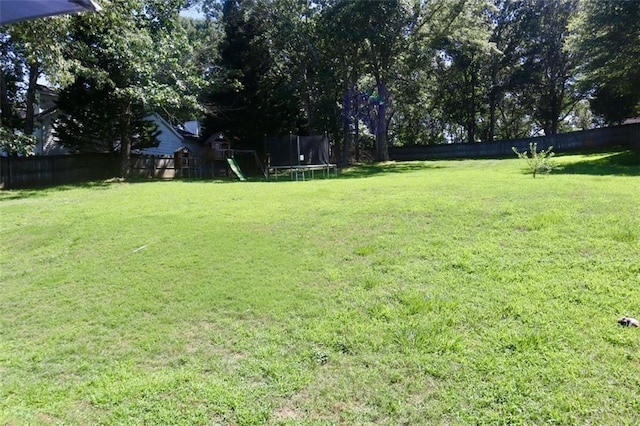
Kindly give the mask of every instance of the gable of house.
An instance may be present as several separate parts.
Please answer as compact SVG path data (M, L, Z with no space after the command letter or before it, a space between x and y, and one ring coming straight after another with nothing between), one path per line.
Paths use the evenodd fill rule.
M65 155L70 153L70 150L59 143L59 139L55 133L53 125L60 116L60 111L56 107L55 109L46 111L36 116L34 134L36 141L34 152L35 155Z
M63 113L58 108L56 102L58 97L57 92L45 86L37 86L36 124L34 134L36 138L35 155L51 155L70 154L69 150L60 144L54 129L54 124ZM188 147L194 156L200 156L204 154L202 145L198 142L197 136L188 131L179 131L166 120L156 113L151 113L145 119L154 122L158 127L159 133L157 146L134 150L134 153L161 156L171 156L179 149L184 146Z
M167 121L159 115L155 113L144 118L154 122L158 127L159 134L157 138L159 142L157 146L140 149L135 150L135 153L159 156L173 156L176 151L183 147L188 147L195 157L202 155L202 147L200 143L186 138Z
M70 151L59 143L54 131L53 125L60 116L61 113L56 104L58 97L57 92L45 86L38 85L36 89L35 121L34 132L35 142L34 155L61 155L68 154Z

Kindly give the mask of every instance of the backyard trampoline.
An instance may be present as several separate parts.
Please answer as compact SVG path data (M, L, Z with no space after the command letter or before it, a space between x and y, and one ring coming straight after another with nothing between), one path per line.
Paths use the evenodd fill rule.
M267 170L268 178L273 177L276 181L279 175L289 175L292 180L298 181L305 180L309 177L314 178L316 172L322 173L323 177L337 176L337 165L330 163L329 140L327 135L300 136L291 134L287 136L267 138L267 145L269 157Z

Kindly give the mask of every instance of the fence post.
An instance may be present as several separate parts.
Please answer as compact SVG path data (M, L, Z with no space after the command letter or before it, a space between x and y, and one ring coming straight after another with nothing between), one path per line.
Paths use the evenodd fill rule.
M56 176L55 165L56 167L55 161L55 157L51 156L53 157L50 157L49 165L51 170L51 181L54 186L56 183Z
M11 156L9 156L8 155L6 165L7 163L7 173L6 178L7 180L6 185L6 189L12 189L12 165Z

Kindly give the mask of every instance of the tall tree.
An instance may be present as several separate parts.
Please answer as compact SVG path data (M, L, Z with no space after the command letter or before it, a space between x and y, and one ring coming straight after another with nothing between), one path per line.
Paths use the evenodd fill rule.
M48 75L53 82L57 82L64 78L66 69L62 56L64 45L63 39L69 18L64 16L46 18L12 24L3 29L0 44L2 51L2 79L0 83L0 101L2 101L3 115L7 114L7 118L15 125L18 120L10 120L18 105L11 105L9 99L13 96L12 102L19 102L21 107L25 112L21 130L27 135L31 135L34 130L34 124L36 100L36 90L39 78L43 73ZM14 96L18 91L21 96ZM26 83L23 89L22 80ZM20 81L16 81L16 77L20 77Z
M225 71L223 84L217 86L209 96L215 107L215 112L208 120L209 131L222 131L256 147L262 146L264 134L282 134L290 131L309 132L314 130L314 96L311 81L314 65L314 48L309 31L312 9L305 3L291 0L276 2L266 2L251 0L227 0L222 7L221 18L224 31L224 38L220 45L220 63Z
M467 140L488 140L528 136L537 128L548 134L558 133L562 123L582 95L576 90L574 74L575 56L566 50L568 31L568 19L578 3L574 0L560 0L551 2L496 0L487 15L492 31L487 49L481 42L463 46L454 45L453 54L450 75L444 78L446 90L440 96L445 100L449 99L449 121L462 123L467 131ZM478 124L474 132L474 124L477 120Z
M640 1L621 1L609 0L605 1L583 0L572 24L574 35L571 46L573 51L580 56L582 85L590 91L593 98L591 104L596 113L601 114L609 123L618 123L629 117L640 114L640 68L637 61L640 56Z
M486 140L518 138L528 136L532 127L531 123L524 117L530 117L532 108L525 102L526 98L515 94L519 89L514 78L522 67L530 31L524 24L526 13L527 5L524 1L501 0L495 0L494 7L490 14L490 19L492 23L492 33L489 41L496 47L486 64L487 69L486 74L488 89L487 95L488 123Z
M481 0L469 0L458 2L430 2L415 6L407 47L401 57L397 93L402 96L396 104L396 112L399 119L395 127L402 128L404 136L428 143L445 141L452 128L457 126L464 129L467 140L476 141L481 121L480 117L485 101L485 85L482 65L488 61L487 54L494 49L487 41L490 29L487 17L489 3Z
M571 17L577 10L577 0L560 0L545 2L529 0L530 39L529 50L526 55L523 70L527 75L522 75L523 79L529 83L531 89L528 94L533 104L533 116L546 135L558 133L562 121L581 98L580 93L576 90L574 69L576 65L574 55L566 48L569 35L569 21Z
M0 33L0 125L12 130L19 126L19 116L17 110L18 106L21 102L21 84L24 79L25 66L26 60L24 56L24 52L14 41L9 33L4 31Z
M187 42L191 48L191 57L186 57L182 64L191 66L193 69L191 73L200 77L200 89L198 92L198 99L203 105L203 110L198 118L202 118L207 114L213 114L215 110L215 106L207 102L208 96L212 90L218 89L224 76L224 68L220 65L221 61L219 53L219 45L223 36L223 32L218 20L212 19L203 19L181 18L181 24L186 32Z
M430 76L439 45L445 37L463 38L464 29L468 29L476 19L466 22L465 18L473 18L474 14L482 11L482 7L486 2L479 0L460 0L445 2L398 1L381 2L356 1L352 2L333 1L325 3L326 15L337 20L336 29L331 36L336 46L332 52L340 54L332 65L343 70L339 81L343 82L344 100L350 97L356 82L359 88L355 93L365 93L368 101L364 106L370 110L369 128L375 136L375 158L380 161L388 160L389 137L400 128L403 135L420 135L418 128L434 121L429 119L431 112L423 100L429 97L425 89L418 82L431 84L433 80ZM413 127L400 123L394 123L394 116L402 120L410 118ZM343 110L347 110L353 102L343 102ZM431 132L436 131L433 126L429 125ZM345 133L348 127L345 121Z
M374 110L375 114L373 124L375 135L375 155L377 161L385 161L389 160L388 147L388 114L392 99L390 87L394 79L394 68L403 49L403 44L406 40L406 36L410 23L410 9L401 1L372 2L358 1L352 3L352 23L354 28L361 29L364 46L365 67L369 75L373 77L375 84Z
M325 100L323 110L326 117L333 117L328 121L333 123L335 134L340 136L336 140L341 140L339 152L341 165L348 165L352 149L355 145L356 151L359 146L359 129L360 113L363 99L359 85L360 78L365 74L364 65L364 39L362 28L352 25L353 5L348 2L338 2L326 6L320 14L316 27L318 43L321 53L321 62L318 68L318 83L323 87L321 98Z
M445 117L450 124L456 124L464 128L466 135L465 140L470 143L477 142L486 131L480 129L480 116L486 116L486 99L487 95L486 86L487 76L483 74L484 69L483 64L489 62L489 52L482 44L462 43L453 43L446 48L446 56L439 61L442 68L440 75L442 80L440 97L443 104L443 109Z
M67 59L71 62L76 81L84 81L88 90L105 91L110 94L110 101L119 126L117 137L121 159L121 175L128 176L130 169L130 159L136 128L136 110L141 106L149 111L158 108L179 108L185 105L196 107L195 95L188 92L193 88L191 78L182 63L185 53L189 48L183 28L179 25L178 13L187 3L179 0L166 1L154 0L121 0L101 3L104 7L102 13L73 16L68 35ZM82 116L71 117L79 121Z
M66 68L62 53L65 45L63 39L66 33L69 16L58 16L13 24L7 29L14 43L24 56L24 73L27 84L24 101L25 109L24 132L27 136L34 132L34 126L36 99L36 91L39 78L43 73L48 75L55 82L64 80L66 73Z
M78 76L75 82L61 91L57 104L64 114L54 125L55 131L62 144L74 152L103 152L116 153L120 148L121 135L120 130L124 125L129 125L131 129L131 148L142 148L157 145L157 125L152 121L144 119L148 114L143 104L134 102L131 106L131 113L128 124L121 121L124 117L120 114L121 100L115 97L113 93L109 88L100 86L93 81Z

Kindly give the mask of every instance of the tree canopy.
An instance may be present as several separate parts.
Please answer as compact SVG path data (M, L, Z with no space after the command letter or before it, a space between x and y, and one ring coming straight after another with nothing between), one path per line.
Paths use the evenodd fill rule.
M174 122L197 118L205 123L205 136L220 131L247 147L262 149L264 135L329 132L340 161L345 164L369 150L375 160L387 160L389 145L488 141L587 128L599 122L617 123L640 112L640 2L565 0L546 2L533 0L371 1L311 0L101 0L101 13L44 19L0 28L2 126L27 136L33 132L34 86L42 76L61 91L60 104L66 114L57 127L63 142L76 150L119 151L123 160L122 174L126 173L131 147L154 144L154 129L141 122L146 113L155 112ZM182 18L178 12L193 5L203 12L202 19Z
M579 12L572 24L574 36L572 49L580 56L581 82L592 97L592 106L595 113L603 116L608 122L615 123L640 114L640 67L638 63L640 56L640 1L607 1L581 0Z

